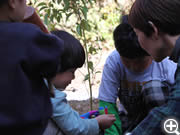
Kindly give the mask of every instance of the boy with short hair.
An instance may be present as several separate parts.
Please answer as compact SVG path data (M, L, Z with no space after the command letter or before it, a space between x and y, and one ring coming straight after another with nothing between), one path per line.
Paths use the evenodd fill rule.
M44 82L44 78L47 78L48 80L54 76L61 66L60 61L61 61L60 57L63 50L63 42L59 39L52 35L46 34L41 31L38 27L32 24L20 23L24 18L26 11L26 0L1 0L0 3L0 56L1 54L0 60L1 64L0 69L0 85L1 89L0 100L0 128L1 134L36 135L40 135L43 133L48 121L48 120L52 113L50 98L50 92Z
M162 105L166 103L169 92L174 84L174 75L177 65L171 61L167 58L163 61L159 63L155 62L149 54L141 48L139 44L138 39L133 29L128 23L127 16L123 16L122 23L116 27L113 34L116 50L111 53L107 59L103 71L102 80L100 85L99 92L99 106L108 106L108 112L116 115L116 120L114 124L111 128L106 130L105 134L109 135L120 134L132 131L145 117L153 107ZM121 103L120 110L120 115L116 106L116 101L118 97Z
M56 76L51 79L51 82L57 90L55 90L55 98L51 99L53 106L53 114L52 119L57 123L58 127L64 134L69 135L98 135L100 130L100 129L104 129L108 128L112 125L115 120L115 119L114 115L101 115L93 119L82 119L77 112L72 109L67 102L66 98L66 94L64 92L58 91L60 90L64 90L68 84L70 84L73 79L75 78L74 74L77 68L81 67L84 64L85 60L85 53L83 48L80 42L74 37L70 34L64 31L57 31L59 30L51 32L54 34L58 37L64 40L64 52L62 56L62 62L61 69L62 69L58 74L57 72ZM46 135L50 134L51 130L54 127L48 127L48 128L44 134L45 135Z

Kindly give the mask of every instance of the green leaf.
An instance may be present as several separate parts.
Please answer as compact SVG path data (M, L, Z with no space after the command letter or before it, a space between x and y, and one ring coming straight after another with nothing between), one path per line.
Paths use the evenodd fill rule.
M62 17L62 15L60 13L56 18L57 22L59 23Z
M85 19L87 19L87 15L88 9L87 7L83 7L82 9L81 7L81 10L83 14Z
M54 19L54 15L51 15L50 17L50 21L53 22Z
M85 81L89 80L89 76L90 78L89 74L86 74L83 81Z
M81 0L85 7L86 4L86 1L85 0Z
M48 6L53 8L55 6L50 2L48 5Z
M64 10L67 10L69 7L69 0L63 0L65 5Z
M44 17L44 22L47 26L48 24L48 16L50 16L46 13Z
M47 11L47 14L50 15L51 13L51 11L50 7Z
M81 26L78 24L76 28L76 32L81 36L82 36L82 33Z
M100 73L102 72L100 71L96 71L95 74Z
M42 2L38 4L37 7L46 6L48 5L44 2Z
M90 68L93 72L94 67L93 69L93 63L94 62L90 61L88 63L88 68Z
M39 10L39 12L43 10L48 8L47 5L46 6L42 6Z
M55 18L58 16L58 12L56 8L55 10L53 7L52 14Z
M92 0L88 0L88 1L92 6L92 3L93 5ZM95 0L94 0L95 2L97 1Z
M98 52L95 50L97 49L91 46L89 48L89 53L92 54Z
M90 31L91 29L91 28L87 21L83 19L81 22L81 28L85 30Z
M66 14L66 21L68 21L69 17L74 13L72 12L73 13Z
M57 3L60 4L62 0L57 0Z
M103 13L102 15L102 19L107 20L108 18L108 13Z

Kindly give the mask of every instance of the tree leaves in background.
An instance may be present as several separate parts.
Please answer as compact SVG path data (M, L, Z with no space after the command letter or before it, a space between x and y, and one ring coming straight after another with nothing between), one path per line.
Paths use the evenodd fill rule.
M44 17L44 22L47 26L49 24L48 17L49 15L46 13Z
M64 10L68 10L69 8L69 0L63 0L65 5L64 8Z
M87 16L88 8L85 6L81 8L81 10L83 14L85 19L87 20Z
M92 72L94 70L93 63L92 61L88 61L88 65L89 69L91 69Z
M81 29L83 29L87 31L90 31L91 30L91 26L89 24L87 20L83 19L81 22L80 27L81 25Z
M82 32L81 27L79 24L77 24L76 31L78 34L78 35L82 36Z
M101 42L102 41L107 40L107 36L106 36L104 31L108 28L112 30L112 28L113 23L110 24L111 26L102 25L102 24L98 22L102 20L104 21L109 20L109 16L110 12L106 10L103 12L107 13L107 19L101 19L103 18L97 19L95 20L92 15L92 13L97 14L96 16L103 15L101 15L100 10L96 9L99 11L97 12L92 12L90 18L88 12L89 14L90 9L96 1L97 0L42 0L44 1L36 0L28 0L37 10L38 14L42 17L43 17L44 22L48 27L49 31L50 31L57 28L59 29L70 28L67 30L71 30L75 35L76 33L76 37L82 41L85 49L86 57L86 61L87 73L84 78L84 82L88 80L90 92L90 95L92 95L92 85L93 75L100 72L97 72L95 68L96 66L91 60L91 56L98 53L99 48L98 47L99 43L93 44L96 40ZM92 109L92 97L90 97L91 105L91 111ZM109 9L114 9L111 4ZM73 25L69 24L69 22L73 22ZM112 20L116 20L113 17ZM93 37L95 34L95 38ZM65 27L63 26L66 25Z

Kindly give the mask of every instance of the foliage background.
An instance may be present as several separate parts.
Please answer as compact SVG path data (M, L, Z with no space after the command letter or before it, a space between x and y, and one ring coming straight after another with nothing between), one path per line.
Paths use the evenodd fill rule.
M101 74L102 70L96 68L100 62L103 54L103 50L110 50L114 49L112 37L113 32L115 27L120 23L120 19L123 14L127 14L134 0L28 0L29 5L35 7L37 12L46 25L49 31L59 29L67 31L74 35L74 36L80 40L86 51L86 62L84 66L87 70L80 73L84 76L83 82L87 85L87 81L89 87L86 87L90 94L90 110L92 110L92 94L94 85L99 85L100 81L96 79L97 74Z

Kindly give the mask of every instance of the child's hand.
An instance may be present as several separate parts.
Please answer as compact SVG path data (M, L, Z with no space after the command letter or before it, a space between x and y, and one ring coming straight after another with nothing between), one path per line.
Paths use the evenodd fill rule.
M110 128L112 124L113 124L116 119L114 115L112 114L107 114L105 115L99 115L99 116L95 118L98 122L100 129L105 129Z

